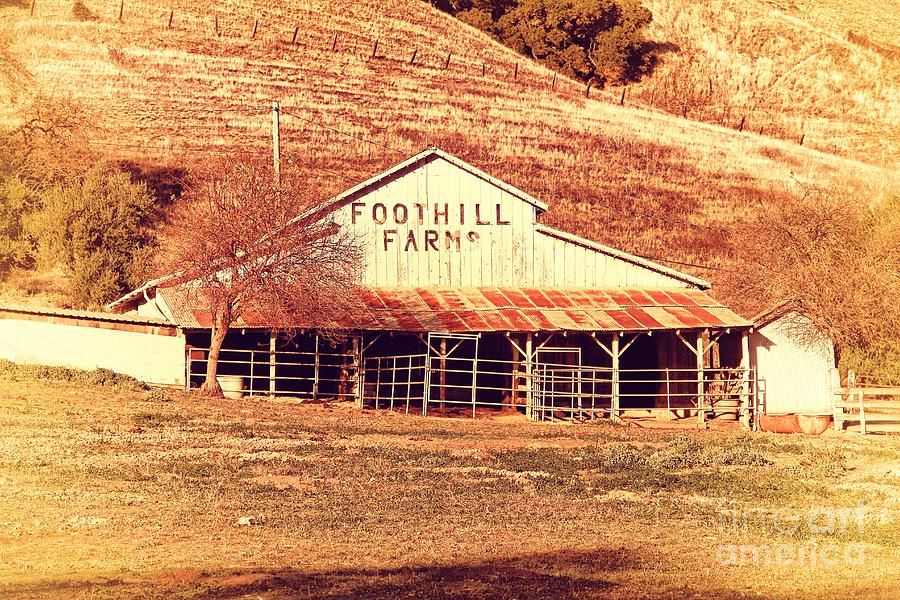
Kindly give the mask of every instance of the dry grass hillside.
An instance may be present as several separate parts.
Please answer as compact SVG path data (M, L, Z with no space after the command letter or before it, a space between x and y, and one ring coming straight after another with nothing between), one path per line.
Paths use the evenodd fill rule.
M896 33L900 30L900 1L855 2L848 0L701 0L651 0L647 4L655 16L649 37L678 46L678 51L667 53L656 74L635 87L632 98L687 117L737 127L744 118L746 129L795 141L826 151L878 164L895 165L900 151L900 49Z
M738 30L737 45L760 41L753 68L773 74L781 103L798 102L797 114L822 115L804 119L805 145L759 133L754 111L748 132L735 131L736 107L726 127L636 106L680 68L681 54L669 55L656 83L646 81L619 107L619 90L590 91L528 62L477 31L417 0L386 2L355 0L345 2L220 0L203 4L178 0L166 5L143 0L125 0L120 23L118 0L86 0L95 20L74 19L71 0L6 1L0 4L3 117L14 121L35 89L46 95L69 96L86 106L99 128L98 145L113 159L136 159L155 169L180 168L208 153L270 146L270 101L281 100L283 148L301 157L310 177L310 199L322 199L428 145L437 145L549 202L552 208L545 220L591 238L654 258L719 266L728 263L732 232L743 218L773 203L784 202L808 184L831 186L859 202L873 201L897 190L900 176L883 155L896 147L896 88L889 77L871 85L870 65L888 61L869 49L847 49L846 64L856 61L869 79L859 82L851 72L840 95L815 96L832 90L832 83L802 87L800 74L816 71L824 58L810 59L787 75L783 74L787 40L779 47L761 26L767 4L754 4L758 21L745 20L731 3L706 3L680 9L654 4L659 37L670 36L687 54L705 47L723 67L721 92L737 107L757 97L754 90L731 90L743 67L731 64L738 51L728 46L730 36L689 39L690 22L703 21L710 31ZM795 18L786 7L773 22L780 27ZM715 282L718 271L684 267ZM788 129L796 114L785 109L777 115ZM803 40L784 28L783 38L799 45ZM835 35L821 39L845 49ZM817 149L872 159L866 162ZM710 22L721 4L722 17Z

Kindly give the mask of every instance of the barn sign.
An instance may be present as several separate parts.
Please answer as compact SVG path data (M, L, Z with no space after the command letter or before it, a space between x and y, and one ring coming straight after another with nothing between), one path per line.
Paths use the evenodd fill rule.
M439 251L439 244L447 251L460 251L462 242L475 243L482 237L478 229L487 226L503 226L512 224L502 216L502 206L499 202L485 209L480 202L474 203L474 214L469 214L467 219L466 203L452 204L446 202L429 204L414 202L411 207L406 203L394 203L391 207L378 201L370 207L364 202L352 202L351 207L351 222L356 226L358 219L369 217L375 226L385 226L380 229L383 248L387 252L392 244L399 244L404 252L424 250ZM404 239L398 239L399 227L410 223L411 218L419 230L408 230ZM431 225L435 228L422 228Z

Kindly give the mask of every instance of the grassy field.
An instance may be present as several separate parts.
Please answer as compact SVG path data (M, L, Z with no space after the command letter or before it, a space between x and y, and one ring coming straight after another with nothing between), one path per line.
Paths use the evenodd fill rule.
M27 1L0 4L1 118L14 123L36 91L48 96L67 96L84 105L97 127L96 142L110 159L137 161L147 173L179 170L209 154L230 153L237 147L269 152L271 100L282 101L282 149L299 157L308 178L309 201L322 200L433 143L550 203L546 222L616 247L665 261L700 263L714 269L682 267L717 283L721 266L733 266L733 235L750 215L790 201L810 185L827 187L851 201L874 203L900 189L900 174L896 169L898 119L896 71L892 59L798 23L790 6L720 2L652 7L657 16L653 38L674 39L683 50L667 56L657 75L632 89L619 107L620 89L592 90L588 99L583 84L553 75L423 2L256 2L249 0L219 0L201 5L181 0L164 5L143 0L127 0L120 23L118 1L87 0L85 4L98 20L75 20L69 0L40 0L32 17ZM687 112L672 105L666 82L705 82L715 69L712 94ZM826 53L812 61L806 56L821 38L827 41ZM863 22L881 9L846 9ZM743 133L736 130L741 116L750 118ZM730 103L724 117L718 113L720 101ZM675 98L693 100L686 90ZM887 43L885 32L872 42Z
M900 524L898 517L900 438L829 433L819 438L744 433L734 429L708 430L538 424L517 416L472 421L357 411L344 404L304 405L285 400L209 401L181 394L43 381L0 382L0 596L13 598L84 597L276 598L413 597L457 598L808 597L894 597L899 586ZM834 511L846 517L846 526L828 530Z

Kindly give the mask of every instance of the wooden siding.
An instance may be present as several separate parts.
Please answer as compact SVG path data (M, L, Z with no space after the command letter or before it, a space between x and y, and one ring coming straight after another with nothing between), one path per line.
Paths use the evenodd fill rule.
M422 165L394 175L366 193L353 198L334 215L338 222L352 228L368 251L362 284L377 286L551 286L646 287L690 287L685 281L574 241L549 234L537 225L538 208L485 179L481 178L438 156Z

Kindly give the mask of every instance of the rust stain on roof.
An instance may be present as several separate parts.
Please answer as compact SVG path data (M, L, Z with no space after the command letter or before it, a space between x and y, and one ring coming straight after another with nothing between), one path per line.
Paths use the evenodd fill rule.
M333 323L290 323L297 328L336 327L346 329L409 332L570 331L642 331L733 327L748 327L752 324L700 290L625 289L472 287L468 288L412 287L380 288L359 288L350 303L351 309L348 317ZM197 293L188 294L182 287L168 287L159 290L179 327L205 329L211 326L209 315L197 304ZM266 321L265 314L242 315L234 327L267 328L280 325Z

